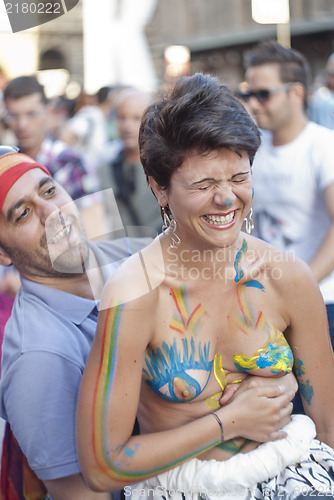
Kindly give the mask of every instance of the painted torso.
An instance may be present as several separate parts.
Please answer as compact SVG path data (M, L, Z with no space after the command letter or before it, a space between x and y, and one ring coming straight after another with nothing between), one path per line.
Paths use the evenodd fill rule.
M291 371L293 363L292 353L283 335L274 325L267 321L257 304L264 300L265 288L256 280L236 285L234 297L230 298L227 310L216 302L213 295L206 305L192 301L186 284L182 284L177 288L170 290L169 307L165 307L163 329L158 336L165 340L152 346L147 351L143 373L146 385L159 396L174 403L189 402L202 395L202 399L215 385L215 393L224 390L226 384L240 380L239 373L266 376L279 376ZM167 304L168 296L163 302Z
M187 421L190 415L199 415L207 413L209 407L212 410L219 408L219 400L223 393L227 384L237 383L249 375L268 377L278 377L291 371L293 364L292 352L283 334L287 327L284 316L280 311L279 298L270 278L261 272L249 279L243 271L242 252L247 252L247 246L242 247L236 259L233 278L223 285L220 280L201 281L185 280L174 286L175 280L166 279L159 288L152 318L154 335L144 357L142 393L139 414L139 419L144 432L172 427L175 422L181 423ZM158 414L160 418L152 420L151 415ZM169 420L165 419L164 414L169 414ZM182 402L182 413L178 404Z

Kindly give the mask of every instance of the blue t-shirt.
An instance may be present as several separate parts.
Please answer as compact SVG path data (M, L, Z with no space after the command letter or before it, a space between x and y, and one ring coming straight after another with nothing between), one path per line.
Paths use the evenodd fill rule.
M42 480L55 479L79 473L80 469L77 457L75 429L77 397L84 368L95 334L98 311L96 302L22 278L22 285L16 297L11 317L6 326L3 347L0 389L0 415L10 423L14 434L28 460L31 467ZM115 267L128 256L146 246L148 239L124 239L111 242L99 242L91 246L106 280Z

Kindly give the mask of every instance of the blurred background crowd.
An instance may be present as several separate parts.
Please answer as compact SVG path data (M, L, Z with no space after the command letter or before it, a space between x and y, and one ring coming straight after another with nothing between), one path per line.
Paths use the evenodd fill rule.
M0 143L20 146L21 151L47 163L55 177L64 184L75 199L112 187L121 219L116 214L114 197L99 195L79 202L91 237L101 235L125 225L154 227L158 232L160 223L155 203L147 189L139 164L137 140L139 123L143 111L156 92L173 83L177 77L199 71L216 75L235 91L244 87L244 53L261 40L274 39L301 52L306 57L311 69L311 79L309 87L308 114L315 122L334 129L334 56L330 57L334 49L334 5L332 0L241 0L210 0L206 2L199 0L104 0L80 0L76 6L64 16L31 29L13 34L0 33L0 74L1 118ZM101 208L98 201L103 205L104 216L99 228L92 222ZM73 155L69 172L68 154ZM88 205L94 205L95 212L88 210Z

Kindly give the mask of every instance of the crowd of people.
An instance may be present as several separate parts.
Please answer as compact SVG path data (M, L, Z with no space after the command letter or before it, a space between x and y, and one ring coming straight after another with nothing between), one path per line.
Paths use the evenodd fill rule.
M156 94L128 86L104 86L82 106L62 96L49 100L36 76L20 76L7 82L3 90L5 144L0 145L0 332L1 342L0 415L6 422L1 465L0 497L4 499L96 500L125 498L223 499L238 494L243 499L295 498L315 494L334 494L334 400L330 395L334 377L334 227L334 167L331 161L331 142L334 138L334 126L329 119L330 104L320 104L320 96L333 99L333 55L325 68L326 92L320 88L310 97L312 86L309 64L301 53L271 40L257 44L244 54L245 81L242 90L229 89L213 76L200 74L180 78L173 87Z

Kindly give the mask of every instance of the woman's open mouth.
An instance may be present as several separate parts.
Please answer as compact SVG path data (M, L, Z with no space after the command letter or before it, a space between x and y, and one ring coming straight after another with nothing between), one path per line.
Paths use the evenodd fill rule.
M203 219L210 224L220 226L230 224L233 220L235 215L235 211L233 211L226 215L208 215L202 216Z

